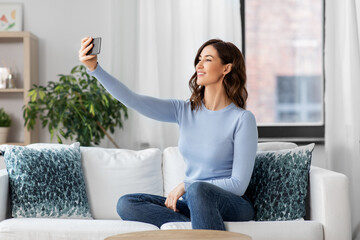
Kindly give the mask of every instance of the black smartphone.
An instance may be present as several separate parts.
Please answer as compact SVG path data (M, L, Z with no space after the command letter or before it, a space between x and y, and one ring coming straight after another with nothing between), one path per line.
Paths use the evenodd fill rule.
M101 45L101 38L99 37L97 38L93 38L93 39L89 45L92 44L93 44L93 46L88 52L86 55L96 55L100 53Z

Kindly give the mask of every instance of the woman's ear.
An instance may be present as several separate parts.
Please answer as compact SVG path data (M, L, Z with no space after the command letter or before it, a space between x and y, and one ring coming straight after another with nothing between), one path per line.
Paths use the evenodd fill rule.
M228 74L232 69L232 63L228 63L230 64L226 64L225 67L224 71L224 75Z

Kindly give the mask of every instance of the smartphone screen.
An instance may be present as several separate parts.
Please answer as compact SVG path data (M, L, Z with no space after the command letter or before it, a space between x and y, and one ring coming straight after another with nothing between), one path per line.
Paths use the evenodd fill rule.
M97 38L93 38L92 42L90 44L92 43L93 44L93 48L89 50L90 51L86 54L89 55L96 55L100 53L101 45L101 38L99 37Z

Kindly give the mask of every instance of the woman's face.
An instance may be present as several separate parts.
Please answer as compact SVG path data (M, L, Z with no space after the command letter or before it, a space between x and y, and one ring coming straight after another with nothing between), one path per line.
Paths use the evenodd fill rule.
M197 80L197 84L203 86L207 86L213 84L219 84L222 80L226 74L228 72L225 72L226 67L227 66L222 64L221 60L218 55L217 50L211 45L207 45L202 51L199 57L199 61L197 65L196 64Z

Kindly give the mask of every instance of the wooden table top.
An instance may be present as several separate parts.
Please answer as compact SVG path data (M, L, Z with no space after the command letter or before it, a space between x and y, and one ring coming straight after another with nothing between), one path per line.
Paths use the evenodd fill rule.
M232 232L225 231L211 230L155 230L153 231L145 231L120 234L106 238L105 240L133 240L137 239L156 240L182 240L186 239L197 240L220 240L218 239L225 240L249 240L253 239L249 236L244 234Z

